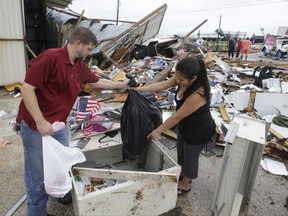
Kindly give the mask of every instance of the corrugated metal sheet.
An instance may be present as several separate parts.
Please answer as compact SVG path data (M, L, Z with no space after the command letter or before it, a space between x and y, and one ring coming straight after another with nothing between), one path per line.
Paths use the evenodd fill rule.
M106 54L104 55L111 56L115 50L116 49L120 46L122 46L132 40L140 40L138 44L143 44L143 43L151 38L155 37L159 32L167 7L167 4L163 4L163 5L142 19L138 22L134 24L128 29L120 34L115 38L101 48L101 51Z
M90 30L96 35L98 41L98 45L97 46L91 53L91 55L99 53L102 47L103 47L111 41L112 40L107 40L112 38L113 39L117 36L121 34L128 29L131 25L132 24L114 25L109 25L102 31L97 32L95 29L95 27L98 31L99 27L97 26L102 26L104 25L99 23L95 23L91 26Z
M69 13L64 13L66 12L65 10L61 11L62 10L56 10L51 8L47 8L46 13L46 17L48 25L49 23L58 24L56 25L61 26L70 20L75 20L75 23L78 19L78 14L73 15L72 13L68 14Z
M47 37L49 41L57 41L59 47L63 46L67 41L69 35L77 22L79 18L79 15L73 13L73 11L61 10L53 8L48 8L46 14L47 26L49 29L50 34ZM100 52L100 49L108 43L117 36L131 27L132 24L127 24L117 25L109 24L97 23L93 20L85 18L82 18L79 25L90 29L96 36L99 43L96 48L92 52L92 54L96 54ZM55 37L58 35L58 38Z
M46 13L46 32L50 32L46 36L48 48L57 47L61 47L63 43L62 33L63 31L65 32L66 30L65 25L70 23L74 26L78 19L79 14L73 14L72 12L66 13L66 10L61 10L53 8L47 8Z
M150 39L154 37L158 34L167 8L167 4L163 4L163 5L142 19L138 22L133 24L127 23L120 25L107 24L99 23L93 23L92 20L85 18L80 22L79 26L84 26L90 29L96 36L99 43L96 48L92 51L91 55L95 55L101 52L105 52L106 55L110 57L118 46L124 46L132 41L137 39L140 45L141 44ZM75 23L78 19L77 15L75 17L71 10L67 15L67 11L55 9L56 8L49 8L46 15L47 21L47 25L53 29L53 32L59 31L62 27L64 30L59 32L64 36L58 38L58 43L62 45L67 39L71 31L74 27ZM58 30L55 29L56 24L58 26ZM53 40L55 41L55 37Z
M0 85L6 85L15 82L22 82L24 79L26 69L25 56L24 34L23 25L23 2L18 0L0 0L0 30L1 28L0 35Z

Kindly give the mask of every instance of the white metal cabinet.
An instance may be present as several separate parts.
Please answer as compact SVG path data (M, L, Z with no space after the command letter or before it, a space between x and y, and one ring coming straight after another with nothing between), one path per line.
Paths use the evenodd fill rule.
M114 141L105 144L101 144L97 141L101 135L93 137L83 151L87 158L87 162L74 167L72 171L74 176L95 177L106 179L113 179L116 184L84 195L80 195L76 185L75 179L73 177L73 187L72 194L74 209L76 215L140 215L159 215L175 208L177 199L177 180L180 174L180 167L168 154L164 152L160 144L154 141L150 142L146 151L138 157L132 160L122 160L122 143ZM139 169L139 163L143 165ZM94 145L94 149L90 145Z
M223 164L221 174L212 209L214 215L221 216L231 215L246 216L249 208L250 200L257 173L266 141L267 134L270 124L264 121L242 116L234 116L233 121L226 135L225 140L228 144L225 148Z

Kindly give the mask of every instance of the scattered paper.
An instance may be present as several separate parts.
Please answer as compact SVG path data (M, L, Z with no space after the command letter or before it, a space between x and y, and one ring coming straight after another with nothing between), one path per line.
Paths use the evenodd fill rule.
M266 171L276 175L281 175L288 176L288 173L286 168L283 162L278 161L266 158L264 158L260 163L261 167Z
M8 113L4 112L6 111L0 110L0 111L0 118Z
M164 123L172 114L173 116L173 112L169 111L171 112L167 111L163 111L162 118Z

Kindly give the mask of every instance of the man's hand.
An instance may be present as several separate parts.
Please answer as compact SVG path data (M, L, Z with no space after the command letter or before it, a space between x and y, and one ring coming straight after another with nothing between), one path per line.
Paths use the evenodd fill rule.
M49 135L53 135L54 133L54 131L53 131L51 123L45 120L41 120L43 121L36 122L37 128L37 129L41 134L42 136Z
M125 89L129 88L129 81L131 80L128 79L120 83L124 84L123 85L123 88L121 89Z

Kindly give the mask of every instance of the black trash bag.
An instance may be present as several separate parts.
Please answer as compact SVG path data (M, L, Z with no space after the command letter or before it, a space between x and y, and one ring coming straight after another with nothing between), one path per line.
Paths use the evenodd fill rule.
M148 135L162 123L162 115L160 110L156 104L148 100L141 94L134 90L130 90L127 98L124 104L121 114L120 128L123 145L123 149L122 153L123 159L130 159L139 154L147 147L149 141L147 138Z
M272 71L272 70L276 68L275 67L265 66L262 68L259 67L259 66L255 68L253 72L254 84L259 87L263 87L262 84L262 80L266 79L271 78L273 74ZM258 71L258 76L256 75L257 73Z

